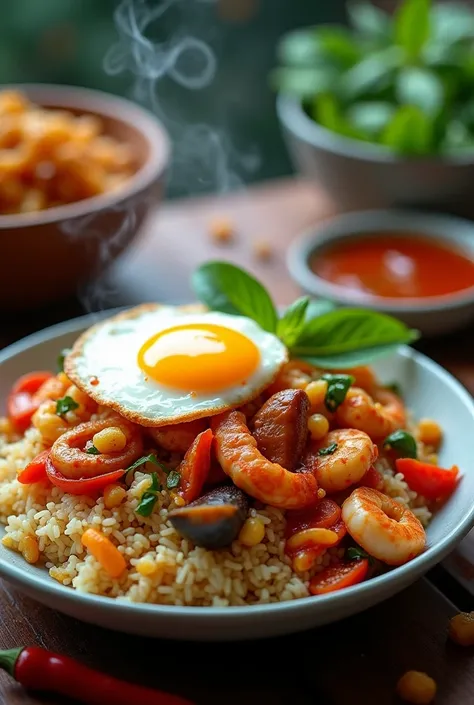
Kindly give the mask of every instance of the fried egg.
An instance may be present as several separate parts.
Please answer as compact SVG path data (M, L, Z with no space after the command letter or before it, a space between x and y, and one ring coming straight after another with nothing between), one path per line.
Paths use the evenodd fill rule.
M141 425L152 427L167 425L213 415L240 406L253 399L272 382L287 359L287 349L276 336L265 332L250 318L208 311L199 306L164 306L157 304L145 304L119 314L92 327L80 337L65 360L65 372L72 381L98 403L114 409L127 418Z

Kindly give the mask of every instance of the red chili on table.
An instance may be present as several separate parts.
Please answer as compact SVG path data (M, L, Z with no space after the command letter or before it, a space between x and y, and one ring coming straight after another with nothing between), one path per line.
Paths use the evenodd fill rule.
M87 667L70 658L36 647L23 647L0 652L0 666L27 689L54 693L75 699L87 705L131 705L135 703L142 705L192 705L192 703L184 698L122 681Z

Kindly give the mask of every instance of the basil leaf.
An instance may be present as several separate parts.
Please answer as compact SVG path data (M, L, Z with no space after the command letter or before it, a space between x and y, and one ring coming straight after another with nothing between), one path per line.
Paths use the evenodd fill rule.
M56 401L56 414L60 416L64 416L68 412L77 409L80 405L69 396L64 396L66 397L61 398Z
M330 368L352 367L360 364L364 364L376 358L396 351L399 345L411 343L419 337L418 332L407 328L401 321L381 313L359 309L341 308L318 317L307 322L291 351L292 356L306 359L315 365Z
M380 138L381 143L398 153L408 155L422 155L430 152L433 145L433 123L431 118L422 111L419 107L412 105L402 105L397 109Z
M328 446L324 448L319 449L318 454L320 456L325 456L333 454L336 450L338 446L337 443L333 442Z
M349 547L346 552L346 556L351 560L371 559L370 557L362 548L358 547Z
M350 124L344 116L341 105L334 95L329 93L325 93L315 97L313 108L313 118L324 127L332 131L353 139L365 140L367 135Z
M471 7L458 2L451 2L448 4L434 4L430 12L430 16L432 25L431 31L433 42L441 43L448 46L463 39L468 39L474 37L474 14Z
M379 87L389 85L397 68L402 65L403 53L398 46L392 46L382 50L373 52L369 54L358 63L342 75L338 89L347 101L351 101L381 88Z
M62 349L57 359L57 364L58 372L63 372L64 370L64 365L65 357L72 351L68 348Z
M416 459L417 457L417 445L413 436L405 430L398 430L387 436L383 443L384 447L394 448L401 457L406 457Z
M350 107L347 113L347 118L357 129L362 130L373 137L377 135L387 124L395 111L395 107L389 103L385 102L369 101L357 103Z
M272 71L270 75L270 85L274 88L284 93L290 94L302 98L311 98L330 89L336 78L336 72L330 67L324 66L306 67L303 66L299 67L280 67Z
M175 470L173 470L168 474L166 485L167 485L167 489L171 489L175 488L179 486L181 480L181 476L179 472Z
M148 517L152 514L153 510L158 498L154 492L146 491L142 496L140 502L135 511L139 515L144 517Z
M346 397L349 387L354 383L355 379L352 375L340 374L323 374L322 379L328 382L327 391L325 397L325 406L329 411L333 412L342 404Z
M306 309L305 318L305 323L324 314L331 312L337 308L336 304L328 300L320 299L310 299L308 305Z
M306 296L298 299L286 309L282 317L278 322L277 327L277 334L282 341L287 347L291 347L297 339L300 332L304 325L307 310L310 298Z
M427 69L416 67L406 67L400 71L397 77L396 88L397 96L400 103L419 107L425 113L429 115L434 115L438 113L442 107L444 102L444 85L434 72Z
M100 453L100 451L93 445L91 445L86 451L87 454L95 455L99 455Z
M282 38L278 45L277 52L278 57L281 62L286 65L305 66L313 67L322 57L320 42L318 40L316 27L309 27L302 30L297 30L289 32Z
M146 463L150 462L159 467L163 470L167 469L157 458L155 454L150 454L146 456L143 456L138 459L124 471L124 480L127 482L131 481L131 474L141 466Z
M421 50L429 37L430 31L430 0L404 0L397 9L394 20L395 37L396 43L403 47L409 59L416 59L420 54Z
M342 26L319 25L316 31L318 39L324 59L332 61L337 65L344 68L349 68L359 61L361 57L361 50L358 44L354 39L353 34L346 28Z
M343 26L318 25L301 30L292 31L286 34L280 42L277 51L279 60L286 65L292 67L330 68L332 63L334 67L346 67L351 65L359 59L361 51L350 32Z
M270 296L264 286L248 273L238 267L227 262L214 261L203 264L195 271L192 277L192 284L198 299L207 305L210 309L232 314L246 316L257 322L263 330L273 333L276 331L278 318L277 312Z
M368 2L353 2L348 3L347 9L351 23L356 30L361 34L374 39L389 39L391 32L391 25L390 16L385 12Z

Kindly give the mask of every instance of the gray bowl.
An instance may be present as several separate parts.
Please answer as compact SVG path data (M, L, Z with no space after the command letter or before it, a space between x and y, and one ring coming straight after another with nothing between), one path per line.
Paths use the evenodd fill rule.
M384 147L350 139L336 134L317 124L307 115L298 99L280 93L277 99L277 112L289 152L296 168L305 176L315 181L326 190L338 211L344 211L394 207L412 207L446 211L459 215L474 216L474 202L472 198L472 184L474 180L474 159L472 155L465 156L437 157L422 159L397 157Z
M384 211L380 210L345 214L318 224L294 240L287 253L287 265L291 276L305 293L317 298L329 299L342 306L358 306L387 313L418 329L425 337L448 333L474 321L474 287L453 294L412 300L394 299L358 293L320 278L310 269L310 260L318 250L336 242L355 238L373 233L375 238L379 232L409 232L410 236L433 237L445 244L452 244L469 258L474 260L474 223L460 218L413 211Z

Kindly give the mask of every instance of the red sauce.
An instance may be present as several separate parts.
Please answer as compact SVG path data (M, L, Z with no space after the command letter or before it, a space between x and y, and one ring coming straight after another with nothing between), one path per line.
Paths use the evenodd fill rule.
M457 250L434 239L407 234L379 233L376 237L363 235L355 240L341 242L314 255L310 264L312 271L325 280L356 292L383 297L398 298L416 298L431 297L451 294L474 286L474 262Z

